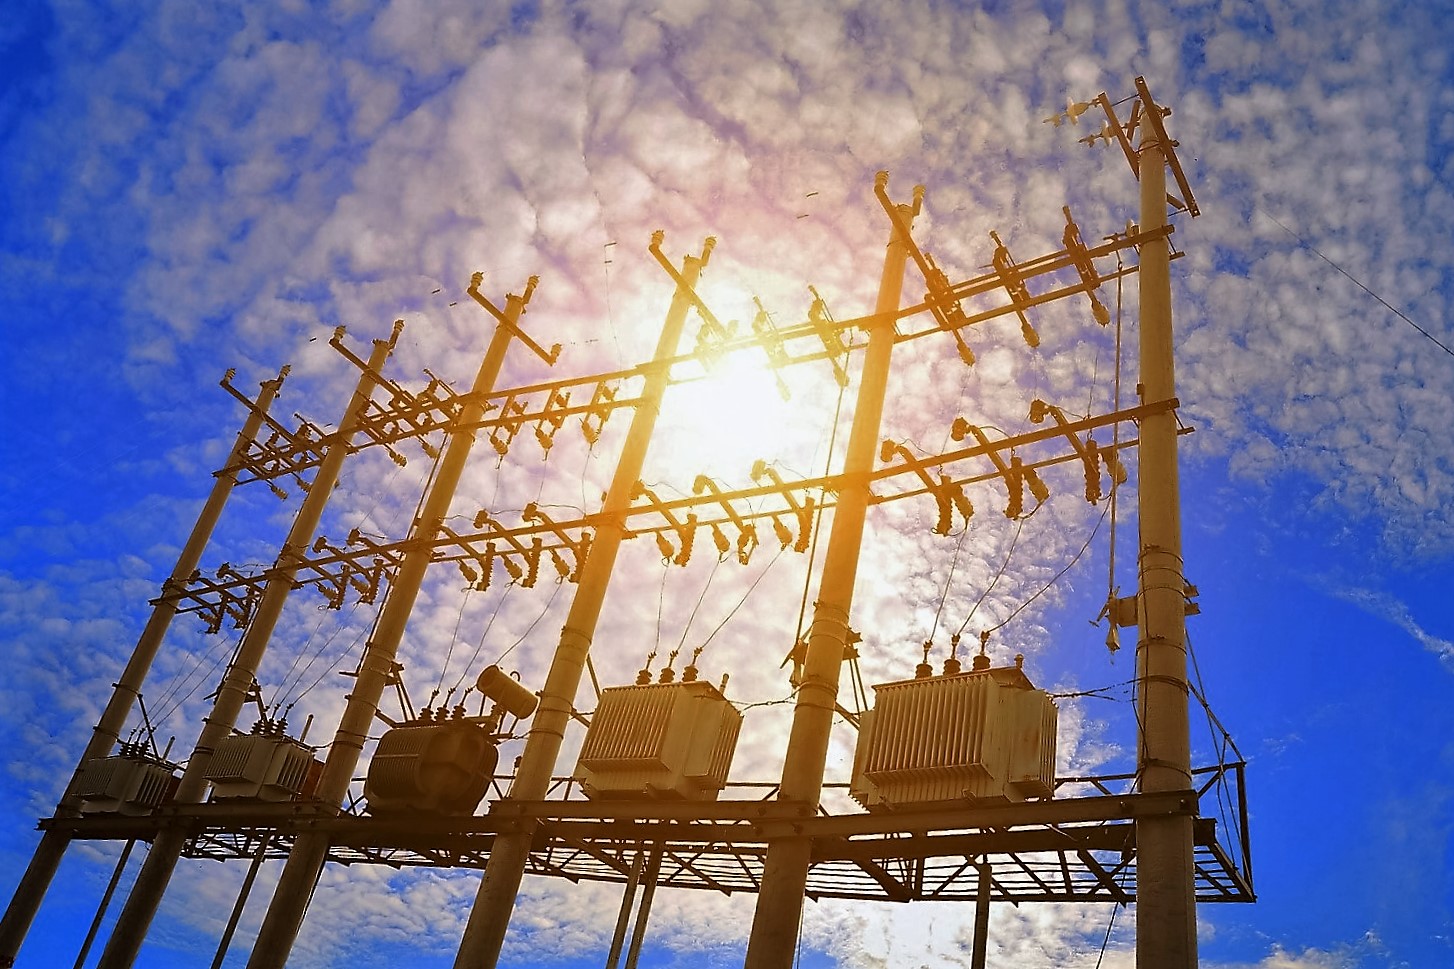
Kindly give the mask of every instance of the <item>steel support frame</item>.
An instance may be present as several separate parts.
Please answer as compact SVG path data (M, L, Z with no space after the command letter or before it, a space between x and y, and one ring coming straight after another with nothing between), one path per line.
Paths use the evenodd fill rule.
M440 868L483 868L497 834L532 832L527 872L571 880L625 884L643 845L661 848L660 886L730 893L757 892L768 844L781 837L805 838L812 847L807 897L895 901L966 901L979 897L979 860L990 866L992 901L1129 902L1136 900L1136 821L1154 817L1189 816L1195 829L1197 901L1251 901L1254 897L1245 860L1219 841L1215 820L1199 817L1196 793L1171 792L1155 794L1104 794L1025 803L872 814L817 815L768 800L695 803L556 801L500 802L490 814L481 817L384 820L293 804L238 806L218 804L177 806L147 817L108 815L51 818L42 825L74 839L150 839L166 829L186 833L189 857L251 860L268 837L267 858L283 858L301 834L327 836L330 863ZM1241 764L1218 772L1240 776Z

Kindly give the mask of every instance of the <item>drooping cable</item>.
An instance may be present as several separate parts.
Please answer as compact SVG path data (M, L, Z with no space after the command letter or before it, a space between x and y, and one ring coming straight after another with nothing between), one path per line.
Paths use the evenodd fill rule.
M291 669L275 691L274 701L269 706L274 709L285 707L290 709L301 697L293 698L290 692L301 684L316 663L347 627L346 621L336 624L332 632L313 652L301 669ZM351 619L362 603L356 599L349 611L348 618ZM294 667L303 654L301 651L295 659ZM344 653L353 647L353 642L345 648Z
M548 613L563 584L557 582L545 606L516 641L502 653L496 661L496 665L503 663L504 659L528 637L535 627Z
M442 690L455 646L458 640L463 617L474 585L470 584L465 588L457 618L440 672L438 680L426 706L432 706L434 700ZM444 701L447 705L455 689L451 688Z
M681 637L677 645L671 652L667 664L668 668L674 667L676 658L684 647L692 624L697 614L704 602L713 580L726 556L720 554L714 563L697 601L691 611L683 628Z
M1064 567L1054 575L1050 581L1032 596L1010 613L1008 617L987 631L991 633L997 631L1005 626L1026 608L1037 600L1059 581L1079 560L1089 548L1100 528L1107 518L1109 510L1109 504L1099 517L1090 535L1080 549Z
M1016 530L1005 556L1000 566L992 580L978 598L956 633L957 636L962 636L969 623L985 599L998 583L1010 562L1023 529L1024 519L1017 519Z
M728 623L747 600L786 550L786 545L779 548L772 558L750 585L744 594L706 638L693 654L693 662L701 653L717 634Z

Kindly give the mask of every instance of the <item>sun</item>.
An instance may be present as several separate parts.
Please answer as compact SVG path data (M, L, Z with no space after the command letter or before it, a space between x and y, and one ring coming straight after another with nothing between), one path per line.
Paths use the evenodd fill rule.
M732 482L744 480L755 461L800 460L805 467L812 459L815 442L807 429L817 425L807 401L792 393L782 375L768 367L747 350L729 353L671 384L663 399L657 462L668 467L673 477L703 475Z

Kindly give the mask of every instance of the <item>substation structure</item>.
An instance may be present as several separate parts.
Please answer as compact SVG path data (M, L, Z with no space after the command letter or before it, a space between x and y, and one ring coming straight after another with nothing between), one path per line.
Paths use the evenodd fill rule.
M806 837L814 847L806 897L902 902L980 899L980 867L989 866L989 898L995 902L1134 902L1136 894L1135 821L1142 816L1186 814L1196 816L1196 893L1198 902L1250 902L1253 898L1242 762L1197 769L1197 787L1188 795L1131 793L1134 774L1058 779L1057 792L1072 787L1095 792L1028 803L879 813L830 814L772 800L777 785L727 787L744 797L705 803L652 800L590 801L571 796L572 778L557 778L557 799L533 802L503 801L509 778L498 778L493 809L486 816L385 819L302 804L235 806L208 804L138 818L114 815L48 820L44 826L83 840L148 840L163 827L187 832L186 856L226 862L286 859L294 837L305 831L327 835L331 864L483 869L496 834L529 830L533 843L526 873L582 881L639 885L643 864L658 855L659 887L700 889L728 894L758 891L767 842L785 836ZM1217 796L1217 787L1232 794L1234 832L1219 829L1226 819L1199 816L1199 804Z
M1169 212L1199 213L1156 104L1140 77L1124 124L1109 96L1069 106L1054 126L1100 107L1106 125L1081 141L1120 146L1141 186L1141 221L1087 246L1067 206L1062 249L1018 262L995 232L991 271L954 284L911 234L924 189L908 205L891 201L883 172L874 190L890 222L879 304L863 317L835 320L816 291L805 322L779 327L761 306L748 335L720 322L694 288L715 242L675 267L655 235L649 249L676 288L654 359L632 369L495 389L505 351L518 341L553 367L561 352L538 345L519 325L537 280L499 309L473 280L467 292L495 320L495 335L472 389L460 392L433 375L414 391L382 373L402 323L364 359L336 332L331 344L358 372L358 388L335 432L269 415L286 369L251 399L222 379L249 416L65 794L0 925L0 964L11 964L70 840L148 841L152 846L101 960L104 969L131 965L178 858L287 862L248 966L284 964L323 864L484 869L485 875L456 966L494 965L523 874L626 885L610 966L620 961L628 916L642 892L628 965L635 961L656 887L760 894L746 961L752 968L790 965L803 898L976 902L976 957L982 964L990 903L1137 902L1138 966L1172 969L1195 966L1195 904L1254 900L1242 762L1192 766L1189 754L1184 616L1197 610L1182 574L1175 446L1180 434L1171 355ZM859 674L848 616L866 509L889 500L933 500L942 536L974 514L964 488L979 481L1003 486L1011 519L1048 494L1038 472L1061 464L1082 467L1088 502L1116 493L1131 449L1138 450L1138 593L1106 602L1111 627L1138 627L1137 690L1140 759L1134 775L1055 778L1055 706L1016 666L991 669L983 647L971 670L919 668L916 679L878 686L875 709L850 711L836 700L842 664ZM694 669L601 691L576 771L560 777L555 760L584 669L612 566L621 541L652 540L666 563L686 564L701 534L719 556L746 564L764 540L805 552L826 509L834 510L812 626L794 650L796 711L780 781L729 781L741 713ZM1140 403L1076 420L1048 399L1032 401L1029 432L993 439L961 417L948 430L959 447L925 458L878 434L891 351L908 340L951 339L966 367L974 364L970 327L1011 316L1031 349L1041 342L1032 320L1038 308L1063 299L1086 301L1097 325L1110 323L1101 286L1140 273ZM698 476L687 497L664 500L638 481L662 393L670 383L698 378L726 353L762 353L771 369L827 365L847 387L851 330L869 334L843 471L791 481L760 461L743 489ZM412 709L394 653L427 568L451 566L476 590L501 577L530 588L542 572L578 587L545 688L534 694L491 666L479 677L480 714ZM236 724L284 598L307 589L336 609L351 601L381 604L326 761L267 717L247 735ZM445 524L455 486L477 438L503 460L522 433L547 454L568 422L593 444L618 410L634 416L601 511L560 521L532 503L511 523L481 509L468 530ZM117 744L171 619L193 613L214 633L228 624L245 632L183 775L151 741ZM408 536L392 542L354 532L337 541L316 533L323 504L347 455L380 446L401 464L404 443L421 448L437 468ZM306 495L287 542L271 569L198 568L230 490L253 481ZM823 784L828 728L840 714L861 731L852 783ZM515 774L496 773L496 742L534 715ZM910 261L927 285L922 301L903 307L899 292ZM822 794L840 785L866 812L830 813ZM356 771L370 726L387 725L364 778ZM252 881L250 874L217 955L220 965ZM678 350L688 315L701 321L691 353ZM381 713L380 696L395 689L402 720Z

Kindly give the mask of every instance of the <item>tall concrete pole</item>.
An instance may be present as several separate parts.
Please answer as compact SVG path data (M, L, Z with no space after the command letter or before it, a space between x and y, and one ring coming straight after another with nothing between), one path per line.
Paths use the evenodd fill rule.
M109 755L128 717L178 607L175 591L183 587L197 565L237 480L237 473L248 446L254 441L287 373L286 368L280 376L262 383L260 392L210 493L147 622L80 759L55 814L73 817L78 807L72 791L87 761ZM0 966L12 965L70 842L69 834L54 830L46 831L0 923Z
M200 803L208 787L206 774L217 745L230 735L255 681L255 675L292 587L293 582L336 482L374 385L374 376L386 362L403 324L397 324L390 340L375 340L367 371L362 373L336 432L329 442L323 458L271 572L233 660L224 675L211 715L206 719L173 799L176 804ZM98 965L98 969L128 969L133 964L187 840L187 833L177 826L160 830L132 887Z
M674 356L692 302L690 291L709 259L716 239L708 238L700 257L685 256L681 277L665 321L614 476L603 505L591 550L581 571L578 588L569 611L510 794L514 800L539 800L545 798L624 533L624 514L632 501L670 375L669 359ZM497 835L454 964L459 969L496 966L529 853L533 832L525 830ZM660 258L661 232L654 237L650 250Z
M786 755L778 799L818 808L845 646L855 580L877 446L908 248L896 226L891 232L863 366L839 494L829 538ZM769 844L746 957L747 969L792 969L812 847L807 838L786 838ZM911 226L924 190L917 186L914 206L898 205L905 228ZM878 173L879 188L886 186L887 172Z
M1142 790L1148 793L1191 790L1184 574L1182 564L1176 417L1171 411L1145 416L1140 423L1138 511L1140 527L1137 669L1139 681L1138 704L1141 736L1138 764ZM1187 814L1137 819L1137 966L1141 969L1193 969L1198 965L1193 857L1193 817ZM1174 363L1168 240L1163 237L1141 243L1139 265L1141 390L1144 403L1167 401L1175 396ZM1166 153L1153 124L1143 122L1139 154L1140 232L1153 232L1167 225Z
M316 799L332 807L343 803L384 688L393 680L396 652L434 553L433 541L438 537L474 443L476 430L486 411L485 399L492 392L521 315L538 279L533 276L524 296L509 295L503 323L497 326L466 402L451 429L432 485L411 531L410 540L363 656L316 790ZM247 964L248 969L284 966L302 923L312 891L324 867L329 841L326 835L306 833L299 836L292 847Z

